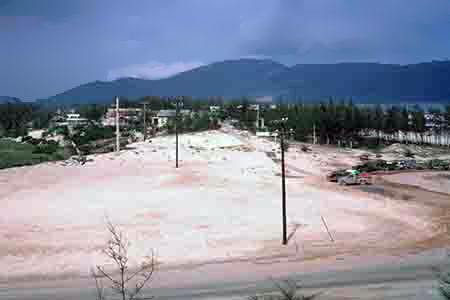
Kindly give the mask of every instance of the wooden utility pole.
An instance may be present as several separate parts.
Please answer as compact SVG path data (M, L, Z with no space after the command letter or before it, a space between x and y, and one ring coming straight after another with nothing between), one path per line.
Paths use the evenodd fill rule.
M143 103L143 138L145 142L146 140L147 134L146 117L146 103Z
M179 99L176 99L176 118L175 122L176 138L176 168L178 168L178 124L179 106Z
M119 97L116 97L116 152L119 153L120 149L120 137L119 120Z
M280 136L281 160L282 176L282 215L283 235L283 239L282 244L285 245L287 244L287 237L286 206L286 197L285 176L285 169L284 140L285 129L283 124L280 131L281 135Z
M257 122L256 127L259 128L260 120L259 122L260 118L259 103L257 106Z
M316 127L314 122L313 127L313 144L316 144Z

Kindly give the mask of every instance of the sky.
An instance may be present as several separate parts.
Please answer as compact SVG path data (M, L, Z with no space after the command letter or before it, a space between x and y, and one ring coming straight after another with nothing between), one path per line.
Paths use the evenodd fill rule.
M48 97L85 83L97 80L112 80L122 77L137 77L149 79L158 79L213 62L247 57L271 59L289 65L301 63L372 62L404 64L450 59L450 0L89 0L0 0L0 95L15 96L26 102Z

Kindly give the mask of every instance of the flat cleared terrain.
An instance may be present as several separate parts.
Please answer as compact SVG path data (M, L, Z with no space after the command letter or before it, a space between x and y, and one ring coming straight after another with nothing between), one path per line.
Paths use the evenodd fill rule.
M131 243L130 253L133 264L143 259L154 249L162 270L184 269L206 263L220 264L226 262L243 261L259 265L288 260L294 265L310 262L318 263L337 256L399 255L448 245L445 233L446 217L450 201L448 172L439 174L444 184L440 185L426 176L439 176L435 173L421 175L407 174L393 175L392 179L377 178L377 184L370 190L353 187L340 187L324 180L325 172L357 163L361 151L337 149L333 147L312 146L312 153L302 153L296 145L291 146L287 155L287 204L289 246L281 246L281 186L278 145L272 141L245 135L231 129L180 135L180 169L175 169L175 136L159 137L147 142L134 143L120 153L92 156L93 161L81 166L63 166L59 163L49 163L0 171L0 264L0 282L4 284L35 279L75 278L87 276L92 265L108 263L101 252L108 237L105 225L105 216L125 230ZM324 220L330 230L331 238L325 227ZM420 188L427 184L429 192Z
M419 172L421 173L397 174L388 177L389 181L402 184L406 184L421 187L424 189L432 191L446 194L450 194L450 172Z

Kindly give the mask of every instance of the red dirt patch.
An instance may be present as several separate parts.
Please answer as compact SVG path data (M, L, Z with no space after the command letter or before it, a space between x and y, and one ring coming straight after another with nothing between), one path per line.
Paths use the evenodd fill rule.
M198 175L191 170L183 170L181 174L177 174L175 178L163 184L163 186L186 186L193 185L206 182L207 181L207 177Z
M208 229L212 227L210 225L202 224L200 225L195 226L196 229Z
M159 212L154 212L148 212L136 215L136 216L140 218L153 219L160 220L166 217L167 215L167 214Z

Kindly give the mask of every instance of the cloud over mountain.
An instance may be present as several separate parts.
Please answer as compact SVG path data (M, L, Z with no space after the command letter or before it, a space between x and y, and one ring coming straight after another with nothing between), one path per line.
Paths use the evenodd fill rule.
M108 72L108 80L113 80L119 78L127 77L131 77L149 79L159 79L168 77L176 74L182 72L186 71L202 66L203 62L193 61L191 62L179 62L167 64L162 63L158 62L147 62L149 63L131 65L121 68L112 70Z

